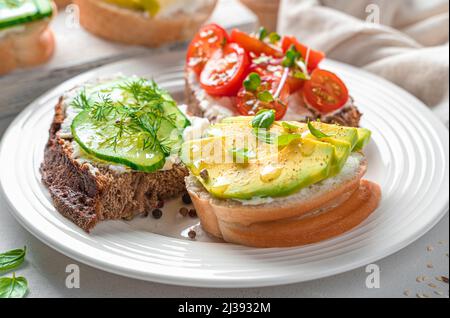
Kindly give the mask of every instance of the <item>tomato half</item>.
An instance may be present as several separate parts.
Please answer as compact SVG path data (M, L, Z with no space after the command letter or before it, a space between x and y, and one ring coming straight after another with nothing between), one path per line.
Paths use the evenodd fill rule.
M219 26L215 24L209 24L201 28L191 43L188 48L186 64L188 68L191 68L199 76L204 66L208 60L217 49L222 48L228 42L229 38L228 34L224 29Z
M206 64L200 76L200 83L202 87L208 94L216 96L234 96L241 87L250 65L250 60L245 50L236 43L231 43L226 45L223 50L218 50L214 53Z
M288 105L288 100L290 95L289 86L285 84L282 89L278 97L276 97L274 101L268 102L261 101L258 97L258 94L265 91L269 91L274 96L279 88L281 79L274 76L263 76L261 79L261 85L256 92L247 91L245 87L242 87L237 96L237 109L240 114L244 116L253 116L263 109L271 109L275 110L276 116L275 120L280 120L285 116Z
M337 110L346 104L349 98L348 88L338 76L331 72L319 69L316 69L311 75L311 80L307 81L303 89L304 96L309 105L310 105L322 113L328 113Z
M306 60L308 53L309 49L309 55L307 68L311 71L317 68L319 64L325 57L325 53L318 51L310 49L306 46L300 43L295 37L291 36L284 36L282 42L282 46L283 52L286 52L294 45L303 58Z
M250 68L250 72L256 72L262 76L271 75L281 78L284 72L284 68L281 64L283 59L277 58L270 58L263 62L253 63ZM289 86L291 94L298 92L303 86L305 82L305 80L294 77L292 70L288 76L287 83Z
M248 52L251 52L257 55L266 54L264 55L280 57L284 54L280 50L244 32L234 29L231 34L229 41L237 43L242 47Z

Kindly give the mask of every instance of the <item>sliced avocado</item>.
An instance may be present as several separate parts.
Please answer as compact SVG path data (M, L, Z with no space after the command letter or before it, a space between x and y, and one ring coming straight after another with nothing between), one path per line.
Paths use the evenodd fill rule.
M370 130L364 128L360 128L358 129L357 130L358 136L358 140L354 148L354 151L360 151L364 149L370 141L371 137L372 134Z
M191 171L213 196L224 199L230 198L246 200L256 197L276 197L289 195L303 188L327 178L330 174L334 158L334 148L331 144L313 140L305 139L293 142L278 153L257 159L245 164L224 163L208 164L203 160L199 162L187 162L187 164ZM221 143L224 137L213 137L206 139L206 143L215 142ZM182 160L186 163L186 155L182 155ZM187 154L185 147L183 153ZM195 145L191 143L189 147Z

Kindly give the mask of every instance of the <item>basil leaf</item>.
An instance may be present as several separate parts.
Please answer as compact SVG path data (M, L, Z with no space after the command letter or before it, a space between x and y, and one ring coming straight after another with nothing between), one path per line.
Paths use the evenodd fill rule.
M260 87L261 83L261 78L259 74L255 73L251 73L244 82L244 86L247 91L251 92L255 92Z
M234 161L238 163L246 163L250 160L248 159L252 159L256 158L256 153L246 148L238 148L240 149L233 148L231 151Z
M264 92L259 92L257 96L258 100L263 101L261 102L269 103L274 101L275 100L271 92L267 91L262 91Z
M328 138L333 136L331 136L326 134L321 131L313 126L311 122L312 121L308 121L308 127L310 131L313 136L320 139L323 138Z
M283 147L287 146L292 142L295 140L302 139L302 136L299 134L282 134L284 135L279 135L277 138L277 143L278 147Z
M286 131L291 132L296 131L300 128L299 127L293 124L286 122L282 122L282 126Z
M278 138L278 135L266 129L261 129L255 128L253 131L253 133L257 139L262 141L268 144L273 144L275 143L277 138Z
M273 32L269 34L269 39L270 43L275 44L281 40L281 36L277 33L275 32Z
M22 248L24 249L17 249L13 250L0 254L0 271L4 271L16 268L21 265L24 261L26 253L26 247Z
M291 46L291 47L286 53L285 57L282 62L282 66L290 68L294 66L297 60L297 59L301 58L301 56L300 51L299 53L294 45Z
M294 78L299 79L305 80L309 80L311 78L302 72L300 71L295 71L293 74Z
M23 277L16 277L14 273L12 278L6 277L0 279L0 298L23 298L27 294L28 290L28 284L27 280Z
M267 110L263 110L259 111L252 121L252 127L255 128L261 128L268 129L271 127L275 120L275 111L271 109L269 110L265 109Z
M266 28L265 27L261 27L259 30L258 35L259 40L262 41L268 36L268 32Z

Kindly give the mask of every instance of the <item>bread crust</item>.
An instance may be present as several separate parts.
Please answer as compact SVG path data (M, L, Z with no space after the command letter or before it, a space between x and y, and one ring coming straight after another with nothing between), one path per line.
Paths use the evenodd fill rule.
M22 29L14 30L0 38L0 75L6 74L18 68L26 68L36 66L45 63L52 57L55 46L54 33L49 29L50 18L24 24Z
M357 174L352 178L337 188L320 195L312 196L306 200L299 201L292 197L288 197L280 204L263 204L252 206L248 206L240 204L230 204L231 201L214 199L204 189L191 185L190 176L187 180L187 188L201 221L202 227L209 233L228 242L257 247L282 247L302 245L316 242L342 234L359 224L373 212L378 205L381 191L378 186L362 179L368 165L363 161ZM355 208L359 202L363 208ZM347 209L338 209L343 206L347 206Z
M82 26L92 33L109 40L128 44L155 47L168 43L188 40L196 33L199 28L208 18L215 7L217 0L192 15L180 13L169 18L151 18L138 11L120 7L102 1L94 0L73 0L80 10L80 22Z
M70 4L71 2L72 4L72 0L54 0L58 7L59 8L63 8Z
M119 173L112 170L107 166L97 166L93 164L81 163L73 159L73 152L72 141L60 138L58 134L65 117L62 97L55 108L55 114L50 130L50 136L44 152L44 160L41 166L42 180L49 190L56 209L63 215L88 233L99 222L103 220L130 219L139 214L156 208L161 200L169 199L185 192L184 178L188 175L187 169L181 165L176 165L170 170L148 173L133 171Z

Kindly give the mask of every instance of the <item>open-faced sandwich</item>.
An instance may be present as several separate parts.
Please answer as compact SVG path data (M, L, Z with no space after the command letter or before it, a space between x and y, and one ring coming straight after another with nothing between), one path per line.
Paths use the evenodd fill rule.
M41 170L43 182L48 186L54 203L58 211L86 231L91 230L99 221L129 218L157 207L162 200L181 194L186 191L184 179L188 174L187 169L179 162L178 153L183 140L183 132L190 123L189 119L179 109L173 99L153 82L139 78L121 78L102 80L85 84L68 92L62 97L57 105Z
M201 220L202 227L209 233L228 242L257 247L287 247L312 243L328 239L341 234L360 224L376 209L380 201L381 191L378 185L363 179L368 163L362 151L370 139L371 133L366 129L327 124L320 122L301 123L293 121L275 121L275 110L263 110L254 117L231 117L211 126L202 137L183 143L181 159L190 170L190 175L186 180L186 185Z
M203 26L190 45L187 54L186 81L186 92L190 111L199 116L204 116L214 122L224 118L237 115L252 116L262 109L275 109L277 120L291 120L304 122L319 119L323 122L358 127L362 115L355 106L345 84L336 74L319 68L319 64L325 57L325 53L308 48L294 37L288 36L283 37L276 33L271 33L263 28L257 33L251 35L235 29L229 34L217 24Z
M54 0L58 7L59 8L63 8L70 4L73 1L71 0Z
M217 0L74 0L73 2L79 6L81 25L89 31L99 36L110 40L128 44L151 46L158 46L166 43L190 40L200 26L207 20L215 7Z
M0 0L0 75L10 72L18 68L22 68L34 66L44 63L52 56L54 49L54 37L49 25L52 15L57 11L52 1L46 0L19 0L12 1Z

